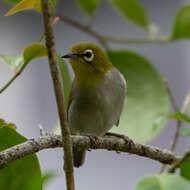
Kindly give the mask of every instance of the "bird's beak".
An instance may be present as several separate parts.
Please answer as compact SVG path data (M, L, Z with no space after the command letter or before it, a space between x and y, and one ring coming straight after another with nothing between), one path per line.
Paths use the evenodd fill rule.
M71 58L75 59L79 57L77 54L71 53L70 53L63 55L62 58Z

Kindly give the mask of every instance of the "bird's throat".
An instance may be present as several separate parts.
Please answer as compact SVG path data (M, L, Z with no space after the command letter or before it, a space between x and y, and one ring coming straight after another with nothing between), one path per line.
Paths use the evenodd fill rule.
M92 74L87 77L86 78L83 74L83 76L75 75L75 80L79 86L79 87L88 88L96 88L101 82L103 78L104 74L103 73L99 74L101 73L97 74Z

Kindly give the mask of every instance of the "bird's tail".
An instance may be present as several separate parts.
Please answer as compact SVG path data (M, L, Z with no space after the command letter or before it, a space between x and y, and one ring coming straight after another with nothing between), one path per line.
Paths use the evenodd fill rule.
M77 150L77 149L73 147L73 158L74 166L78 168L78 167L82 166L85 160L85 158L86 150Z

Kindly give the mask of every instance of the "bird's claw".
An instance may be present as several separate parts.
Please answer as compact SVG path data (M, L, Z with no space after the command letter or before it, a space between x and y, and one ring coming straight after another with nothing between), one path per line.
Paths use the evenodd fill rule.
M88 134L83 135L87 137L88 137L95 148L96 146L97 148L98 141L98 137L94 135Z

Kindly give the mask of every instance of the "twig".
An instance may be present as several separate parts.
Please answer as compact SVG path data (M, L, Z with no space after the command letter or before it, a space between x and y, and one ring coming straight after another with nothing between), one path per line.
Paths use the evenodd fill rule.
M26 63L22 62L18 69L5 85L0 89L0 94L10 86L14 81L22 72L27 65ZM52 27L53 25L54 27L59 20L59 18L57 17L55 17L52 23ZM39 41L37 42L42 42L42 41L45 36L44 32L41 36Z
M167 43L172 41L172 38L170 37L154 38L156 39L148 38L134 39L120 38L108 36L105 36L97 32L87 25L81 24L66 16L58 14L57 16L61 19L59 20L70 25L84 32L85 32L91 36L95 38L100 42L104 44L107 42L117 43L126 44L137 44L160 43Z
M50 0L42 0L42 7L43 13L44 25L46 40L46 45L48 54L50 70L54 86L55 96L56 94L57 108L58 110L61 127L62 136L62 140L64 144L64 169L66 174L66 178L67 190L75 190L74 179L73 158L72 153L72 143L70 137L70 130L67 121L67 115L64 102L63 86L61 78L59 65L56 60L56 53L54 40L53 29L51 22L51 7Z
M177 120L176 129L171 145L170 149L172 153L173 152L174 152L176 148L176 146L178 142L180 134L180 130L182 123L182 121L181 120ZM190 90L189 90L186 95L182 106L181 111L183 113L185 113L188 105L190 101ZM175 111L178 112L179 108L178 109L176 102L175 104L175 99L174 99L171 91L168 85L167 89L168 88L169 95L171 100L171 102L173 106ZM164 172L164 171L166 167L165 165L162 165L162 167L160 171L160 173Z
M177 111L178 113L179 109L176 102L172 92L169 85L168 81L164 81L165 83L166 88L170 99L172 105L176 113Z
M52 22L52 27L54 27L59 21L59 17L55 17ZM43 40L45 36L45 33L43 32L40 37L39 41L37 42L41 43Z
M175 149L178 142L179 137L180 133L180 129L181 127L182 121L178 120L177 123L176 131L174 137L173 142L171 146L171 149L169 149L173 152ZM181 111L183 113L185 113L187 109L187 107L190 101L190 90L189 90L186 95L182 106Z
M144 157L148 158L167 164L172 164L177 161L181 159L181 158L175 155L169 151L160 149L156 147L137 143L134 142L128 138L112 137L108 136L102 137L97 137L96 139L96 143L92 142L89 137L85 136L71 136L73 146L80 149L105 149L111 151L116 151L133 154ZM63 147L62 140L61 136L52 134L48 134L47 136L42 136L36 139L31 139L21 144L12 147L1 152L0 153L0 168L4 167L7 164L13 162L13 161L26 156L27 155L32 154L41 150L51 148Z
M175 173L175 170L181 166L190 156L190 150L188 151L187 151L183 157L177 161L168 169L168 173Z
M18 69L18 70L9 80L0 90L0 94L9 87L12 83L22 72L26 66L27 64L26 63L22 63L21 67Z

